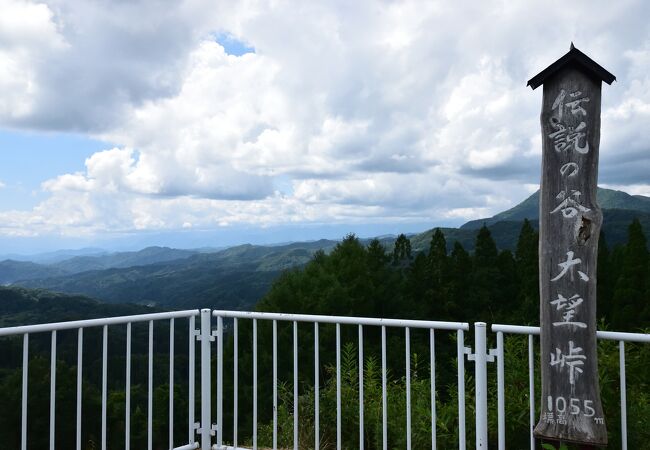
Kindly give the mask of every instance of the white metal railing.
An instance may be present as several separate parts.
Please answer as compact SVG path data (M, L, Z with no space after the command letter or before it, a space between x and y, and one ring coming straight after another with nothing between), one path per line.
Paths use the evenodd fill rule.
M82 450L82 405L84 328L102 327L102 374L101 397L101 450L107 450L107 422L108 350L108 326L126 325L125 372L125 436L124 449L130 449L131 399L131 324L138 322L148 322L148 400L147 423L148 449L152 450L153 394L153 327L155 321L169 321L169 416L168 420L169 434L169 449L174 448L174 323L175 319L187 318L189 322L189 349L188 378L189 382L188 443L174 450L185 450L199 448L194 438L195 431L194 416L194 402L195 330L195 317L199 314L199 310L189 310L96 319L0 328L0 337L23 336L22 367L21 436L21 450L27 450L28 438L27 430L28 418L27 400L28 396L29 346L29 336L38 333L51 333L50 368L49 442L49 450L55 450L56 416L56 373L57 351L57 332L64 330L77 330L77 369L76 392L76 450Z
M492 353L497 359L497 383L498 403L497 407L498 425L498 449L502 450L506 449L505 438L505 373L504 334L528 335L529 394L529 421L530 449L535 450L535 440L532 432L536 424L534 372L535 368L534 347L534 336L540 336L540 327L493 324L491 330L496 333L497 347ZM621 431L621 450L627 450L627 408L625 362L625 342L650 343L650 334L606 331L596 331L597 339L619 341L619 371L620 393ZM477 404L477 430L479 421L487 424L487 409L479 409ZM485 334L485 328L478 327L479 324L475 324L475 332Z
M22 336L21 450L27 450L28 436L28 383L30 336L39 333L50 333L49 450L55 450L57 408L56 397L57 332L77 329L76 407L75 449L82 450L82 410L84 329L102 328L101 400L101 450L107 450L108 425L107 420L108 366L108 331L111 326L126 325L125 374L124 449L131 447L131 371L132 323L148 322L147 448L151 450L153 445L153 388L154 322L163 321L169 324L169 391L168 448L176 450L203 449L240 449L239 424L240 358L252 358L252 373L244 374L252 380L252 421L252 449L258 449L258 322L270 322L272 329L272 448L278 449L278 351L291 351L293 383L293 448L298 450L300 423L298 403L300 363L298 323L313 324L314 394L313 417L314 449L321 446L320 413L321 368L319 331L323 324L335 325L336 449L343 448L342 426L343 422L341 364L342 327L356 327L358 360L358 400L359 448L365 448L364 393L364 327L375 328L381 335L381 444L383 449L389 448L388 407L387 329L403 329L404 348L405 412L406 449L412 449L411 346L413 329L428 330L431 430L431 448L436 449L436 331L449 331L456 336L458 418L458 449L466 450L465 357L474 362L476 449L485 449L488 445L488 376L487 363L495 361L497 365L497 399L498 449L505 450L505 357L504 334L528 335L528 365L529 387L528 399L530 448L534 450L533 428L536 420L535 401L535 366L534 337L539 335L539 327L494 324L490 328L496 335L496 349L487 350L487 325L481 321L474 324L474 349L464 346L464 333L470 329L468 323L452 322L233 311L214 311L202 309L12 327L0 329L0 337ZM188 393L187 440L179 447L174 447L174 412L174 377L175 319L188 319ZM627 409L625 363L625 342L650 343L650 334L597 331L597 339L618 341L621 425L621 449L627 449ZM224 343L227 336L232 352L232 433L224 430ZM240 321L251 322L252 354L240 355ZM278 348L278 322L292 325L290 348ZM200 384L198 393L195 384L195 367L200 363ZM200 398L200 421L195 422L195 398ZM200 360L195 359L196 341L200 341ZM216 404L212 402L212 383L216 383ZM212 377L211 368L216 358L216 377ZM216 342L216 356L213 360L212 342ZM216 425L212 421L213 406L216 413ZM200 320L200 328L195 330L197 315Z
M320 385L319 372L319 324L335 324L336 331L336 449L342 449L341 425L342 421L341 394L341 325L358 326L359 388L359 448L364 448L364 387L363 367L364 349L363 334L364 326L381 327L382 427L382 448L386 450L388 446L387 347L386 332L387 327L404 329L405 342L406 418L404 418L406 431L406 448L411 450L411 395L410 391L411 373L410 329L429 329L430 359L431 430L432 448L436 449L435 370L435 330L456 331L457 343L457 357L459 442L458 446L460 450L466 449L465 408L464 331L470 330L468 323L354 317L254 312L212 311L217 320L217 355L223 355L224 328L223 319L233 319L233 420L232 447L224 445L223 412L223 357L217 357L217 407L216 442L213 449L239 448L237 432L238 396L238 320L251 320L253 325L253 431L252 449L257 449L258 376L257 371L258 350L257 346L258 320L272 321L273 392L272 396L273 410L273 448L277 450L278 440L278 365L277 322L291 322L293 326L293 448L298 449L299 418L298 403L298 326L299 322L313 323L314 331L314 448L320 448L319 419L320 415L319 394Z

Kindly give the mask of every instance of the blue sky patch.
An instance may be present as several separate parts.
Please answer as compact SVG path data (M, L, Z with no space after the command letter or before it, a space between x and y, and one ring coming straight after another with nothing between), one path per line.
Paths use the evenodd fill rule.
M85 172L85 159L91 156L95 152L111 148L110 144L78 135L63 133L43 133L0 130L0 154L2 158L0 166L0 180L4 185L0 190L0 206L2 210L14 209L23 210L30 209L45 198L40 186L42 182L66 173Z
M255 49L249 46L244 42L237 39L229 33L219 33L214 37L215 41L221 45L224 49L227 54L235 56L241 56L248 53L255 53Z

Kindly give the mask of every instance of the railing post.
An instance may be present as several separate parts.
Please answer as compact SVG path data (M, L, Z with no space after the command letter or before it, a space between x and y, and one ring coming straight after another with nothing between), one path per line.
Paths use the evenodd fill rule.
M475 328L475 347L474 351L475 373L475 391L476 413L476 449L487 449L487 362L486 339L486 323L482 322L478 322L474 324Z
M221 316L217 316L217 321L217 428L216 432L217 436L217 448L221 450L223 443L223 362L224 358L223 351L223 320Z
M498 424L498 450L505 450L505 388L504 345L503 332L499 331L497 334L497 346L496 350L497 366L497 380Z
M470 352L471 349L464 347L464 331L460 328L457 332L457 363L458 393L458 420L459 450L466 450L466 434L465 401L465 354Z
M211 450L211 429L212 425L211 418L211 321L211 313L210 309L201 309L201 332L200 336L201 346L201 423L200 427L201 441L201 450Z

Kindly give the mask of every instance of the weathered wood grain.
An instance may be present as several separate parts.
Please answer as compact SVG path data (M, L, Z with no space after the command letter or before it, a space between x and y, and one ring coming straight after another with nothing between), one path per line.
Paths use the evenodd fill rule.
M539 242L540 270L541 377L541 417L533 432L539 438L602 446L607 444L607 432L601 403L598 376L596 336L596 298L598 241L602 220L602 213L596 201L600 131L601 82L575 66L564 68L544 82L541 121L543 148L540 202L540 238Z

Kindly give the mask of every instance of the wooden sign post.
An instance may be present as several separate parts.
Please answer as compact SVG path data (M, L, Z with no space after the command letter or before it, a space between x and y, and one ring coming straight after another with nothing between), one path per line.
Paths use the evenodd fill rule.
M600 446L607 444L607 433L600 397L597 363L596 328L596 269L599 234L602 222L602 214L596 199L600 131L601 81L611 84L616 78L571 44L570 51L527 83L534 89L543 84L541 123L543 148L540 202L540 239L539 243L541 354L541 417L533 433L538 438Z

